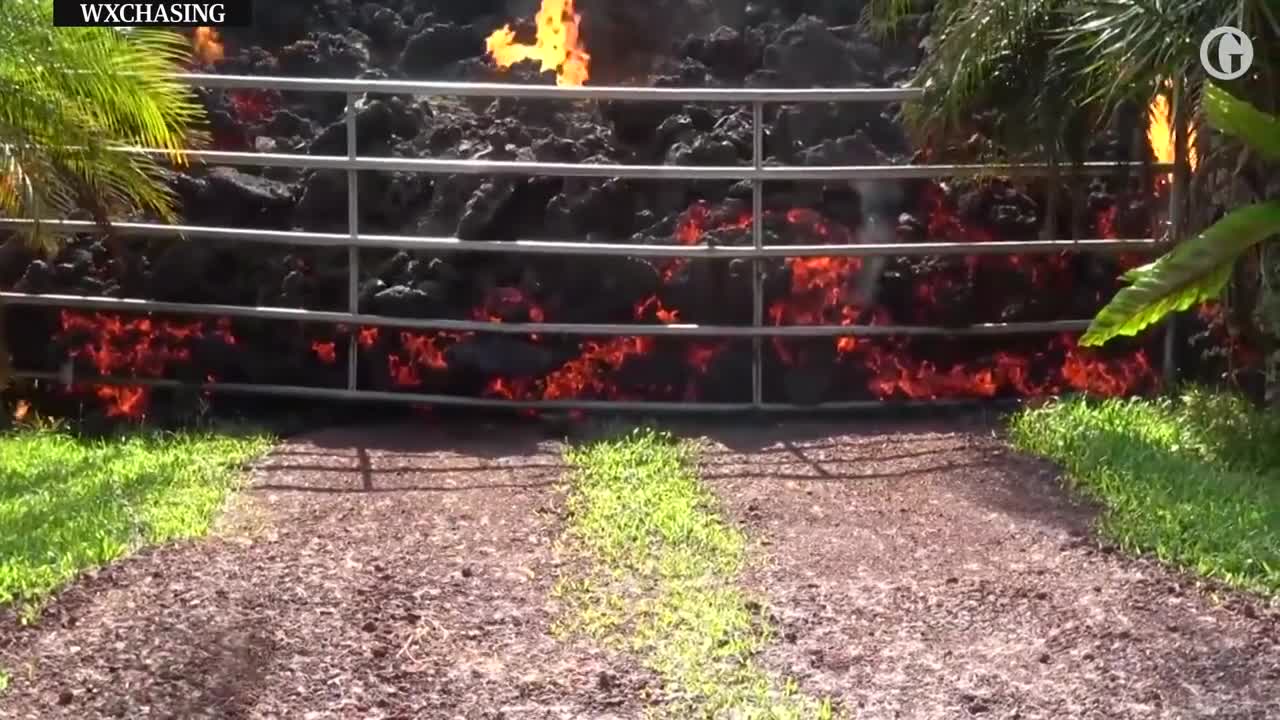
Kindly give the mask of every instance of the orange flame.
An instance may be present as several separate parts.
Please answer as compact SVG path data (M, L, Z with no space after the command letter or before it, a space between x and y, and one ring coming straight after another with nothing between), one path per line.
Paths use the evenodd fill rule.
M537 29L535 42L531 45L516 42L514 31L509 24L493 32L486 40L487 53L504 69L523 60L538 60L542 71L556 71L558 86L582 86L588 78L589 57L579 36L580 15L575 11L573 0L543 0L536 16Z
M224 58L224 47L217 30L211 27L202 26L195 29L193 39L193 56L206 64L218 61Z
M1165 92L1157 93L1148 109L1148 141L1156 163L1172 163L1175 159L1175 146L1174 129L1172 123L1172 113L1167 93L1169 86L1166 82ZM1196 170L1198 160L1195 149L1195 129L1188 128L1188 164L1191 170Z

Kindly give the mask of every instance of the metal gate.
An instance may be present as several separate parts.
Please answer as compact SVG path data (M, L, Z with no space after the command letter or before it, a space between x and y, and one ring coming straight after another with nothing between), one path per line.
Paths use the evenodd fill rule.
M359 326L519 334L535 333L604 336L679 336L753 339L751 403L572 400L516 400L359 389L356 333L351 333L345 389L273 384L215 382L202 385L207 391L498 408L670 411L803 411L851 409L882 406L882 401L827 402L819 405L764 402L762 344L764 338L916 335L968 336L1083 331L1089 319L974 324L964 327L901 325L805 325L771 326L764 323L762 258L901 256L1150 251L1159 243L1154 239L1122 240L1114 239L818 245L764 245L762 182L770 181L903 180L975 175L1034 176L1048 173L1046 165L978 165L764 166L763 107L766 103L838 102L887 103L918 98L920 91L912 88L798 89L758 89L540 86L516 84L353 80L188 74L177 77L194 86L208 88L346 93L347 154L343 156L192 150L189 155L208 164L346 170L348 230L345 234L119 222L114 227L131 235L348 248L348 312L321 311L282 307L198 304L91 296L0 292L0 301L12 305L46 306L132 313L161 313L317 322ZM753 323L749 326L670 324L497 323L451 319L417 319L359 313L359 255L361 247L425 251L753 260ZM455 238L360 233L357 172L392 171L445 174L546 176L667 180L750 180L752 184L752 247L695 245L663 246L547 240L467 241ZM357 103L364 94L628 101L694 101L751 104L754 160L750 166L686 166L594 164L359 156L356 143ZM175 380L126 377L72 378L69 362L61 373L18 369L14 377L52 381L171 387L186 384ZM1096 173L1142 163L1088 163L1065 172ZM91 233L98 228L88 221L50 221L66 230ZM0 227L30 226L32 220L0 219ZM155 153L149 149L121 148L122 152ZM1171 172L1170 165L1153 165L1156 171ZM949 401L916 401L934 406Z

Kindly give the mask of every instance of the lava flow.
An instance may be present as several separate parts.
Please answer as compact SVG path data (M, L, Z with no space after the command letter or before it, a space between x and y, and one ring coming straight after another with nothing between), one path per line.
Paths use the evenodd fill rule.
M493 32L486 40L486 50L500 68L508 68L519 61L532 60L539 61L543 72L555 71L557 86L582 86L589 77L588 68L590 58L580 37L581 16L575 11L574 0L543 0L535 18L536 36L533 45L516 42L516 33L509 24Z
M856 397L915 400L1049 395L1071 390L1104 395L1119 395L1154 389L1159 380L1143 351L1101 353L1078 347L1073 336L990 338L852 335L828 338L773 338L765 366L827 379L832 400ZM785 285L772 284L764 315L771 325L934 325L1002 319L1009 310L1007 284L1021 285L1032 296L1069 297L1080 277L1070 254L1014 256L986 255L946 259L909 258L882 268L860 257L801 257L766 261L769 278L785 277ZM633 302L630 318L639 324L637 335L582 341L530 333L512 336L511 353L526 347L532 362L544 367L534 373L484 376L472 390L483 396L519 400L700 400L705 385L742 363L722 362L735 343L643 335L643 326L701 322L706 308L677 305L674 299L692 286L686 259L658 262L659 292ZM223 344L236 344L226 321L181 323L63 312L63 329L73 355L102 375L167 378L176 365L191 365L196 340L218 335ZM341 340L354 334L364 369L382 367L386 384L428 392L457 392L459 377L474 377L475 372L453 367L454 350L478 341L477 333L393 331L369 327L339 328L336 336L311 340L311 355L320 366L338 365ZM697 202L678 218L668 239L672 244L743 243L753 221L736 205L719 209ZM765 228L775 242L856 244L860 233L807 208L765 214ZM555 322L558 305L522 288L498 286L463 316L490 323ZM992 239L992 232L963 221L953 204L938 190L924 195L919 209L928 238L976 242ZM111 415L139 417L147 410L147 388L114 386L97 390ZM895 300L879 296L869 272L895 278ZM975 304L957 319L954 305L960 296ZM1114 215L1105 211L1096 220L1109 227ZM455 356L474 359L475 346ZM1098 286L1095 300L1102 303L1105 287ZM498 357L492 362L505 367L510 359ZM999 291L984 290L994 278ZM498 345L481 352L505 353Z
M1003 394L1031 397L1057 393L1067 389L1103 395L1121 395L1154 385L1156 377L1143 351L1105 358L1077 347L1074 337L1062 334L1044 350L1028 353L996 351L985 361L952 364L945 368L914 356L911 342L906 338L845 336L834 340L838 363L866 376L865 388L879 400L897 397L916 400L967 397L988 398ZM769 316L774 325L842 324L889 325L896 321L887 308L873 304L865 308L856 303L858 275L862 268L861 258L789 258L792 285L789 294L770 305ZM1027 256L968 256L959 264L962 278L940 273L922 278L912 289L918 316L910 319L928 323L928 314L940 305L939 296L958 284L972 286L983 266L1023 275L1033 287L1069 284L1071 276L1066 254ZM988 231L968 225L946 206L936 188L922 199L928 219L929 236L955 242L985 242L994 239ZM790 211L787 223L804 225L808 235L839 243L856 242L856 233L811 211ZM775 337L773 347L784 367L799 367L805 364L804 344Z
M62 331L70 344L69 353L73 359L81 359L88 364L101 376L127 376L163 379L173 366L191 363L193 342L212 337L225 345L236 345L236 339L231 332L229 319L221 318L211 323L202 321L182 322L153 319L148 317L128 318L107 314L84 314L63 310L60 315ZM95 388L94 392L104 403L107 416L137 419L144 417L149 405L150 388L143 385L103 385Z
M836 372L879 399L989 398L1002 395L1039 396L1071 390L1104 395L1119 395L1152 388L1158 379L1143 351L1103 355L1079 348L1071 335L1059 335L1031 350L1000 349L981 356L979 360L942 365L920 357L919 341L909 338L845 336L818 343L776 337L771 344L775 358L784 367L804 369L823 342L837 361ZM623 389L615 377L628 362L669 350L674 343L655 337L627 336L578 343L575 356L540 378L495 377L486 382L482 395L514 400L631 399L678 396L687 402L698 399L697 383L690 381L679 394L669 386ZM787 259L789 290L766 307L768 321L774 325L884 325L905 321L858 290L865 264L857 257ZM1031 286L1068 292L1072 277L1067 254L1035 256L977 256L960 259L958 277L941 273L915 278L912 322L930 322L930 314L945 308L945 294L976 281L982 270L1023 275ZM401 332L387 358L389 380L398 387L421 387L432 372L444 383L450 369L445 349L469 338L471 334ZM717 211L699 202L680 215L671 240L685 246L706 241L709 233L750 229L751 217L735 210ZM472 318L492 322L543 322L550 312L535 299L516 288L497 288L469 313ZM809 242L855 243L858 234L810 209L766 214L769 227L781 226ZM921 209L927 213L930 235L954 241L991 240L990 232L964 223L937 193L925 195ZM730 342L687 342L678 357L691 378L708 376L716 360L729 349ZM634 304L634 321L668 325L682 322L682 311L655 294ZM665 285L671 285L688 260L668 260L657 267ZM332 342L314 345L316 357L329 364L336 360ZM377 340L377 329L365 329L360 344L368 350ZM546 344L546 339L531 334L529 343Z

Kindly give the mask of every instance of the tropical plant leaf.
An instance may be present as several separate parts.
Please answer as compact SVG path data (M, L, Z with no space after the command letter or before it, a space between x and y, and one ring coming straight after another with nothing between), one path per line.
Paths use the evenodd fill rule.
M1210 123L1219 130L1239 138L1260 154L1272 160L1280 160L1280 117L1270 115L1258 109L1251 104L1234 96L1214 83L1206 83L1203 99L1203 108Z
M175 196L165 180L165 164L184 161L184 150L203 143L205 135L192 130L204 113L191 88L173 77L190 56L190 44L181 34L138 27L126 33L112 28L55 28L52 22L52 3L48 0L0 1L0 214L37 220L62 218L79 207L90 211L94 219L103 225L122 215L148 211L165 222L175 219ZM55 225L37 222L21 231L44 248L58 239ZM152 149L157 155L118 152L120 146Z
M1100 345L1117 336L1132 336L1163 318L1167 313L1185 310L1196 304L1216 297L1228 282L1234 262L1248 249L1274 234L1280 233L1280 201L1270 201L1234 210L1197 236L1182 243L1154 262L1125 274L1124 279L1132 284L1119 292L1097 315L1080 341L1080 345Z

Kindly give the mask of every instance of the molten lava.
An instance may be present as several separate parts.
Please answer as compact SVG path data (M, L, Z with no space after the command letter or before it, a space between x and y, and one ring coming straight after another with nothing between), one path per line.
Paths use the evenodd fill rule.
M1104 395L1119 395L1153 389L1159 381L1143 351L1101 353L1078 346L1073 336L995 339L939 336L877 337L777 338L766 344L766 367L785 368L791 374L829 373L833 401L847 396L913 400L1048 395L1071 390ZM1037 317L1006 303L1010 283L1023 287L1030 299L1071 297L1081 276L1075 254L1037 255L979 255L948 259L914 258L882 269L862 257L797 257L768 263L773 281L764 320L771 325L929 325ZM744 343L645 336L643 326L701 322L704 308L676 303L692 280L680 271L691 261L671 258L655 264L663 285L628 308L638 335L591 340L524 334L523 341L540 347L534 355L569 358L540 376L483 377L465 393L516 400L700 400L705 386L741 364L723 360ZM169 378L176 364L192 364L197 341L236 344L226 321L182 323L63 312L63 334L74 356L101 375ZM354 336L364 368L378 372L385 384L427 392L451 392L470 372L451 366L451 359L475 354L451 352L452 347L475 341L476 333L425 332L339 327L337 335L309 340L312 362L331 367L341 360L339 350ZM680 215L668 241L674 244L748 243L753 218L734 203L718 209L699 201ZM462 316L489 323L556 322L559 301L519 287L499 285L485 294ZM858 243L861 233L807 208L765 213L764 226L779 244ZM934 185L923 197L918 211L931 241L978 242L995 240L992 230L966 222L946 193ZM148 389L140 387L104 387L95 391L112 415L139 417L146 413ZM863 286L872 270L891 285L892 299ZM1115 207L1107 208L1096 218L1102 236L1114 235ZM971 313L955 316L956 298L981 298ZM1101 304L1105 288L1098 287L1096 301ZM772 370L766 382L779 378Z
M509 24L493 32L486 40L486 50L500 68L508 68L519 61L532 60L540 62L541 71L556 71L557 86L582 86L588 78L588 67L590 58L580 38L580 16L575 10L573 0L543 0L536 16L536 36L533 44L517 43L515 32Z
M69 353L72 358L81 359L91 366L99 376L126 375L135 377L162 378L176 366L189 364L192 359L192 346L197 340L215 338L224 345L236 345L236 340L230 329L230 321L223 317L211 323L202 321L182 322L160 320L144 317L127 319L107 314L82 314L63 310L60 316L63 333L70 341ZM105 404L108 416L139 419L145 416L150 397L150 389L145 386L99 386L93 391Z
M224 47L216 28L202 26L196 28L193 35L192 43L193 57L204 64L212 63L223 59L225 55Z
M312 345L312 349L318 359L325 364L333 364L337 362L336 347L336 343L332 341L315 341Z

